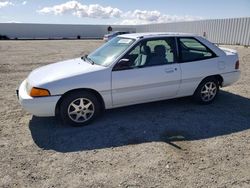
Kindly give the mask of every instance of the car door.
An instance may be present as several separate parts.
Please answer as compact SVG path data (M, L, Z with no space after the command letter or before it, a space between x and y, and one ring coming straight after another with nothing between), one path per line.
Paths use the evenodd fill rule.
M218 65L219 57L217 57L215 53L211 50L204 44L202 44L199 40L194 37L180 37L176 40L178 40L178 47L180 67L182 72L182 79L178 96L187 96L192 95L199 84L205 77L212 75L216 75L218 72Z
M122 58L124 62L128 62L128 67L120 66L121 63L117 63L112 72L112 94L113 106L120 106L139 103L143 102L152 101L163 99L171 98L175 97L179 88L181 76L181 71L178 63L176 63L176 51L175 42L174 38L161 38L157 39L144 40L140 42Z

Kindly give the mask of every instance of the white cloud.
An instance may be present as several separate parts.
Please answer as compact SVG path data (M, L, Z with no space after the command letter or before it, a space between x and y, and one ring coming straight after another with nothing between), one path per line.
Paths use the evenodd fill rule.
M45 7L37 11L42 14L47 14L51 13L56 15L60 15L68 13L70 13L79 17L102 18L107 18L116 17L120 17L122 12L122 11L117 8L109 7L111 6L105 7L102 6L97 4L87 5L82 4L77 1L68 1L68 2L50 7Z
M0 8L1 8L14 5L12 2L8 1L0 1Z
M22 22L14 20L10 20L8 21L4 22L6 23L22 23Z
M23 1L22 4L22 5L26 5L27 3L27 1Z
M120 23L123 24L127 24L131 25L140 24L159 23L173 22L182 21L187 21L198 20L202 19L201 17L189 16L190 15L185 16L167 15L155 10L156 11L137 10L136 10L132 12L130 11L128 12L123 15L124 20Z
M137 10L125 12L117 8L111 7L110 6L106 7L96 4L86 5L74 0L75 1L69 1L65 3L49 7L45 7L37 11L38 13L43 14L52 14L56 15L71 14L79 17L100 18L120 18L121 22L117 24L126 24L133 25L138 24L161 23L181 21L186 21L199 20L203 18L199 17L193 16L186 15L188 16L182 16L170 15L164 14L156 10L152 11L144 10Z

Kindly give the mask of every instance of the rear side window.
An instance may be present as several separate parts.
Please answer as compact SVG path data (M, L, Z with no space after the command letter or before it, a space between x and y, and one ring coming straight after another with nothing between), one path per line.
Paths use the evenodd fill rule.
M180 61L183 62L187 62L203 60L215 57L217 56L208 48L203 44L194 38L180 38L178 39L179 47L179 51Z

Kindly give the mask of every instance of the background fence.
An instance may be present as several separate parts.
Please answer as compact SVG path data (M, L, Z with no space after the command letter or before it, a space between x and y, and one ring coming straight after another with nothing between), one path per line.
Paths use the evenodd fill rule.
M193 33L198 34L204 36L211 41L215 43L221 44L244 45L250 45L250 18L238 18L226 19L204 20L198 21L182 22L159 24L142 25L136 26L136 32L159 32L163 31L170 32L178 32Z
M130 25L113 25L113 30L127 31L134 32L178 32L193 33L198 34L204 36L212 42L220 44L245 45L250 46L250 17L246 18L238 18L222 19L206 20L183 22L168 23L160 24L138 25L134 26ZM0 35L6 35L12 38L23 38L34 39L43 38L47 39L48 38L52 39L57 38L77 38L77 36L81 36L81 38L102 38L105 33L107 33L107 29L108 25L67 25L45 24L38 24L4 23L0 23Z

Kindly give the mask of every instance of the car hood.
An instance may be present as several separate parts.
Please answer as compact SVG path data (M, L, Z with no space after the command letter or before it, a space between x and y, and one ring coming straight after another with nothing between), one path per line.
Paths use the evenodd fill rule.
M77 59L73 59L60 62L44 66L34 70L30 74L27 79L30 85L34 87L39 87L43 85L44 84L50 83L55 81L72 77L80 75L98 71L104 69L105 69L105 67L98 65L93 65L90 63L85 61L80 58L75 58Z

